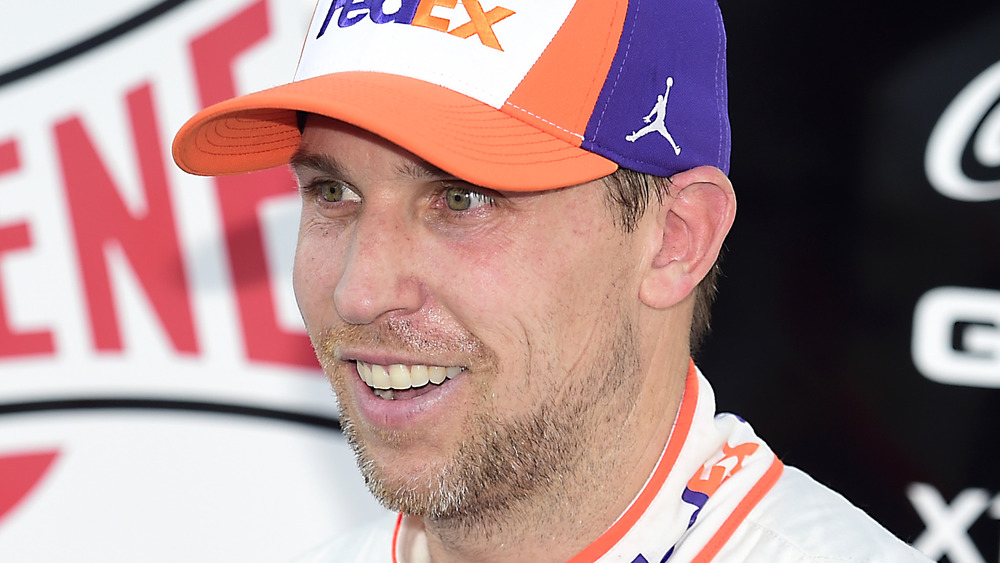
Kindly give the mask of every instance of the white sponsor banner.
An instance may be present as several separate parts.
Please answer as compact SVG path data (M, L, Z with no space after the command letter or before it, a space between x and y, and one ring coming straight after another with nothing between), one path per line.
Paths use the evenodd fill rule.
M290 80L313 8L311 0L52 1L12 3L0 24L5 46L0 61L0 560L147 561L283 561L345 529L360 525L382 512L366 493L337 427L335 400L310 351L289 287L298 204L291 177L283 170L227 179L195 178L176 169L168 155L172 137L183 121L209 102Z

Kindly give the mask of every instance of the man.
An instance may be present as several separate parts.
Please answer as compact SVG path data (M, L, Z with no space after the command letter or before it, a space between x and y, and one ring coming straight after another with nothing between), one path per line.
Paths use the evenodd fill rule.
M179 131L173 154L183 169L200 174L238 173L290 163L302 193L302 211L294 274L296 296L317 355L341 402L344 428L371 492L401 517L317 551L314 560L382 562L587 561L920 561L924 559L837 495L781 462L741 418L715 414L712 390L689 357L706 329L716 260L735 213L735 195L726 174L729 156L724 29L715 0L501 0L501 5L470 0L420 0L351 2L322 0L316 10L294 83L212 106Z

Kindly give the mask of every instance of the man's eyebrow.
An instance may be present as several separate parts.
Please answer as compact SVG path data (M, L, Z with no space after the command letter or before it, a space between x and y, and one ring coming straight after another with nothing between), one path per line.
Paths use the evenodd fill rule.
M297 174L306 169L332 176L340 177L344 177L344 168L335 160L327 154L298 151L289 159L289 164L293 172Z
M342 178L346 177L346 171L332 156L321 153L306 152L299 150L289 159L289 164L295 174L307 169L324 174ZM396 171L400 175L408 178L420 180L450 178L455 177L440 168L422 160L417 159L405 162L397 166Z
M428 180L426 179L436 180L446 178L454 178L454 175L450 174L439 168L423 160L407 161L397 167L397 173L405 177L417 180Z

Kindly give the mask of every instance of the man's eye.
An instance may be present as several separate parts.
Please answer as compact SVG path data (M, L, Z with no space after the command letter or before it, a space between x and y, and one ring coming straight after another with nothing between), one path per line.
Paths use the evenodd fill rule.
M451 187L446 190L444 195L447 202L448 208L454 211L464 211L474 209L485 205L489 205L493 204L493 198L475 191L459 187Z
M350 188L342 182L338 181L325 181L318 184L316 188L320 196L324 201L334 203L345 201L359 201L360 197Z

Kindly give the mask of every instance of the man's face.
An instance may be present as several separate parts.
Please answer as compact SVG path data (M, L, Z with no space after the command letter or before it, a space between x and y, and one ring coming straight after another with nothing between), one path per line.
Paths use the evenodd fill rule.
M617 443L628 440L620 434L639 393L640 355L637 338L640 245L616 224L601 181L548 192L499 193L472 186L449 176L384 140L331 120L311 117L293 167L302 188L303 204L294 272L295 292L310 336L340 402L344 424L370 488L391 509L434 518L483 517L569 486L585 486L582 476L598 474Z

